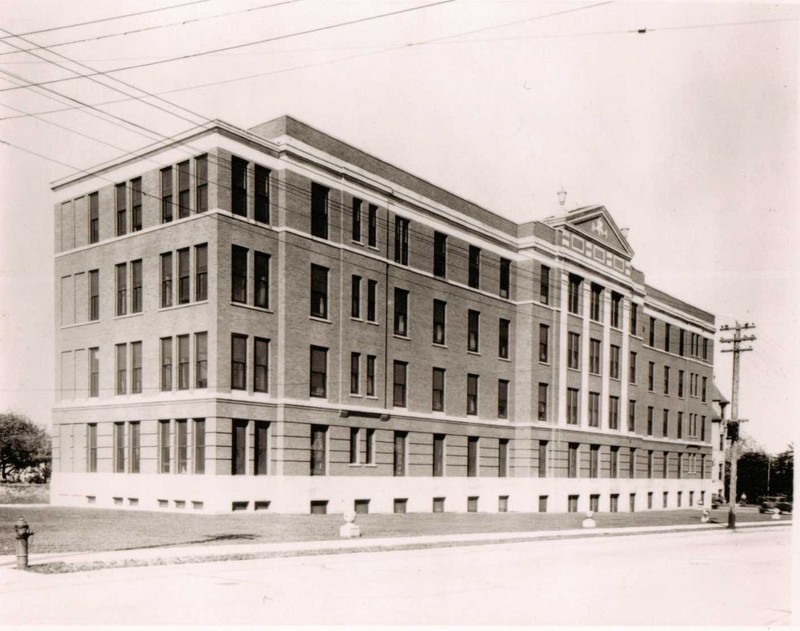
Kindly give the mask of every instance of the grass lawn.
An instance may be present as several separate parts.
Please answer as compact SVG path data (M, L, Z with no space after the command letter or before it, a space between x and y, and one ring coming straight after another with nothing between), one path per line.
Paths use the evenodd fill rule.
M34 484L10 483L8 484L0 484L0 504L26 504L49 503L49 484Z
M13 554L15 549L13 524L19 516L24 516L36 534L31 540L31 553L123 550L152 547L323 540L338 539L338 530L343 521L341 515L281 515L257 514L195 515L103 509L52 507L20 507L0 507L0 555ZM583 513L556 514L526 513L421 513L417 514L359 515L357 521L364 537L387 537L467 533L520 532L580 528ZM598 527L650 526L700 524L700 509L683 510L628 513L599 513L595 516ZM737 516L739 522L771 519L769 515L761 515L752 509L738 511ZM721 523L727 522L727 509L712 510L712 518Z

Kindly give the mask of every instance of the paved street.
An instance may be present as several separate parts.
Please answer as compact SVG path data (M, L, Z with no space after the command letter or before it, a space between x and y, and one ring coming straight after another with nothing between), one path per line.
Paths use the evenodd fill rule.
M116 570L62 575L20 574L6 570L0 575L0 610L3 624L103 623L170 624L360 624L489 624L784 625L790 623L791 533L789 527L757 531L681 533L373 553L364 553Z

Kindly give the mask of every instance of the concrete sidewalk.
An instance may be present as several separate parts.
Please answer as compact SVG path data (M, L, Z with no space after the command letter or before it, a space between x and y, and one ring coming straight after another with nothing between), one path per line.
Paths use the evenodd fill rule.
M257 544L237 544L206 546L159 547L99 552L81 552L36 554L34 539L30 561L31 566L55 563L71 565L98 564L98 568L131 565L166 564L225 560L244 557L297 556L332 553L421 548L559 539L665 533L726 530L726 524L703 524L558 530L528 532L459 534L422 536L345 539ZM0 556L0 585L17 575L15 555ZM747 529L782 526L791 526L791 520L780 521L740 523L736 529Z

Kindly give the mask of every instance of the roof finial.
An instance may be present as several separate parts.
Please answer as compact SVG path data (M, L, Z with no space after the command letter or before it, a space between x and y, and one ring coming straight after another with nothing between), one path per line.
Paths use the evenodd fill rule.
M559 204L562 208L566 205L565 204L567 193L562 186L560 191L557 194L559 202Z

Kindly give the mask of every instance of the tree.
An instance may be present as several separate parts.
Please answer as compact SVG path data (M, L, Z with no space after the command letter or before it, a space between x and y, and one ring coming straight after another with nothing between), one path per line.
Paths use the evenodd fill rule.
M790 443L785 451L774 456L772 460L770 483L770 494L774 495L779 494L784 494L791 500L793 496L793 444Z
M33 423L28 417L22 414L11 411L0 415L0 481L6 482L10 479L18 479L23 472L34 468L47 472L51 461L51 442L48 433L42 428Z
M730 464L732 453L736 454L738 460L737 469L737 501L744 493L747 497L748 502L754 502L760 497L766 494L769 458L762 446L750 436L742 434L740 439L726 449L725 478L725 492L727 496L730 486Z

